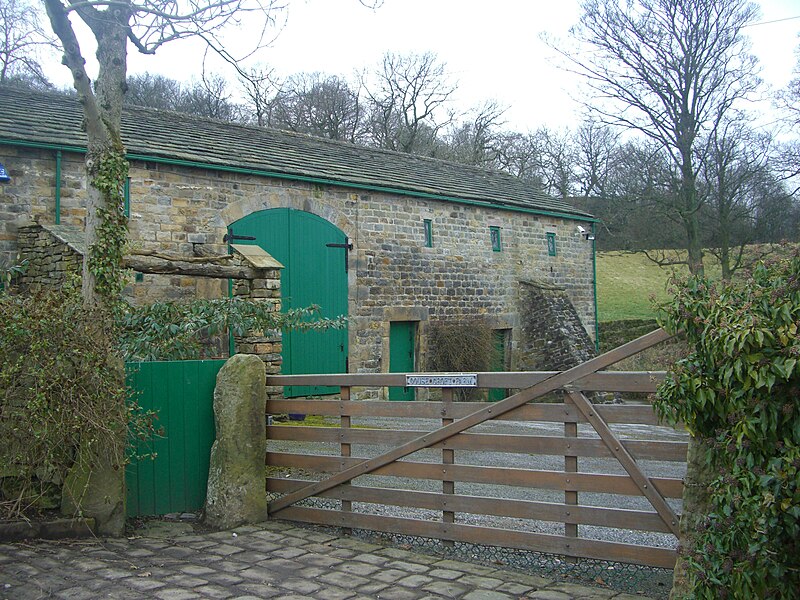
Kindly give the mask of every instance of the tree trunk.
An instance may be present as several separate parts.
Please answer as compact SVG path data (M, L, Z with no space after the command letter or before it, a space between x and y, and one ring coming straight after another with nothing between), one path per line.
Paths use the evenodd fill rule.
M689 440L687 456L687 470L685 478L683 498L683 510L680 522L680 549L673 576L673 586L670 596L670 600L681 600L693 598L687 574L687 555L694 550L696 534L701 528L710 509L710 498L708 487L714 476L713 468L706 463L708 447L704 440L691 436Z
M691 154L691 146L686 142L685 147L682 151L681 180L681 193L683 201L682 218L685 226L687 237L687 260L690 273L701 278L704 274L703 255L698 215L699 207L696 185L696 179Z
M131 6L123 1L100 11L89 3L77 3L71 7L91 29L97 42L98 76L93 87L85 67L85 61L64 5L58 0L43 0L54 32L60 38L64 51L63 62L71 71L74 86L83 109L87 143L86 165L87 179L86 251L83 266L82 295L86 308L110 311L115 301L113 279L120 274L124 231L119 231L121 209L119 196L114 190L121 192L125 177L124 152L120 137L122 104L126 86L128 24L131 16ZM89 439L86 446L77 449L79 456L87 457L87 461L77 461L67 478L69 491L79 490L72 497L79 502L74 508L95 519L99 530L106 535L122 535L124 531L125 507L124 450L114 454L92 451ZM118 434L123 437L119 447L124 448L128 429L122 423ZM125 387L124 369L120 368L119 386ZM109 414L125 414L124 410L117 412L118 407L109 407ZM107 280L100 289L98 274ZM96 335L114 335L99 329ZM110 164L119 166L122 160L122 168L109 168ZM109 234L108 223L116 231Z

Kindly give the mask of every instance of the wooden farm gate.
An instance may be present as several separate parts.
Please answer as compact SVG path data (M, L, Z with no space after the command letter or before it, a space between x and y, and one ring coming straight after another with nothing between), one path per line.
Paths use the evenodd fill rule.
M613 430L624 424L659 425L651 405L591 404L584 391L653 392L664 373L597 372L669 337L660 329L569 370L544 373L479 373L478 387L524 389L497 403L453 402L453 389L441 388L442 401L409 402L351 401L351 387L404 386L405 374L367 374L268 376L268 385L341 385L341 400L297 399L268 401L269 414L295 413L327 416L327 426L268 426L268 438L273 446L266 455L270 514L283 519L439 539L448 544L463 542L536 551L567 556L673 568L677 555L670 542L665 547L581 537L581 525L662 533L668 541L678 534L678 516L667 500L682 498L682 476L650 477L645 470L653 464L685 463L687 443L673 432L673 441L623 439ZM521 523L563 523L562 534L535 532L528 528L467 524L464 515L474 524L479 514ZM618 461L615 474L580 471L579 459ZM481 453L493 453L516 459L501 466L488 466L473 458ZM531 468L531 463L543 457L563 457L563 470ZM563 436L525 434L524 427L536 423L563 431ZM435 419L441 426L432 430L409 430L406 424L412 419ZM646 506L619 509L612 498L643 496ZM523 434L492 431L487 425L500 426L509 422L523 424ZM534 400L557 390L565 391L562 403L530 403ZM375 423L387 418L403 419L394 430ZM531 490L557 496L543 501L529 499ZM386 506L400 507L400 516L387 516ZM613 500L588 504L586 498L609 498ZM492 491L459 493L464 487Z

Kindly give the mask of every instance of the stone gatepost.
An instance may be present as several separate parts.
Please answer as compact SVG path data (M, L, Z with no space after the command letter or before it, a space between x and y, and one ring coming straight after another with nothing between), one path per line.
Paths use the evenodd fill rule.
M204 520L207 525L219 529L228 529L246 523L256 523L267 519L266 474L264 464L266 448L266 414L265 375L262 363L255 356L238 354L229 359L218 373L214 396L214 409L216 437L211 450L207 494L204 512Z
M231 246L239 260L257 269L262 269L263 277L250 280L238 280L234 283L233 296L269 304L274 312L281 312L281 292L280 271L285 267L259 246L235 244ZM253 331L244 336L234 338L236 353L255 355L265 364L266 375L280 374L282 366L282 338L280 329L271 331ZM281 398L283 393L283 386L267 386L266 390L268 399Z

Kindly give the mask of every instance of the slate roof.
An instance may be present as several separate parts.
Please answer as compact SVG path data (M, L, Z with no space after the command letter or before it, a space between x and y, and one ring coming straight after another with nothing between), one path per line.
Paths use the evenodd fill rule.
M419 156L376 149L288 132L225 122L139 107L126 107L122 119L122 138L129 154L189 161L220 167L245 168L288 176L311 178L338 183L396 190L413 195L431 194L446 199L479 201L504 206L560 213L586 218L591 216L563 201L549 196L527 183L508 174ZM76 98L57 94L0 88L0 141L30 142L86 148L81 108Z

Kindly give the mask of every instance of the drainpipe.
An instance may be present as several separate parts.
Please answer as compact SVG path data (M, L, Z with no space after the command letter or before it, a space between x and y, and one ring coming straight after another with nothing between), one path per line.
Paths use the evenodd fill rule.
M229 357L233 357L236 351L235 341L234 336L232 330L228 329ZM227 279L228 285L228 297L229 299L233 298L233 289L234 291L233 279ZM227 242L227 251L228 255L233 255L233 250L231 244L230 237ZM227 229L228 234L233 234L230 228Z
M61 183L62 161L62 151L57 149L56 154L55 177L56 180L55 185L55 224L60 226L61 220Z
M599 337L598 305L597 294L597 279L596 256L596 223L592 222L591 227L593 240L592 241L592 257L593 279L594 307L595 335L595 348L598 355L600 350Z

